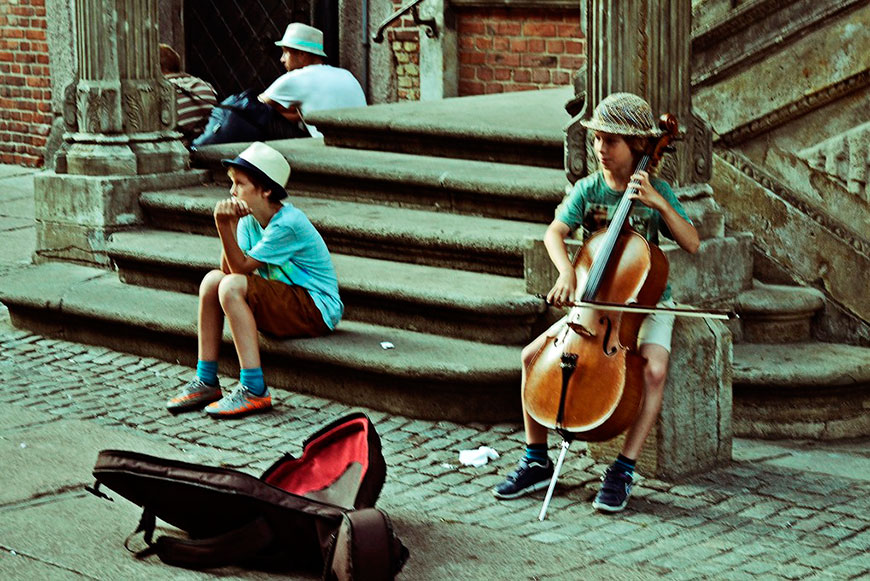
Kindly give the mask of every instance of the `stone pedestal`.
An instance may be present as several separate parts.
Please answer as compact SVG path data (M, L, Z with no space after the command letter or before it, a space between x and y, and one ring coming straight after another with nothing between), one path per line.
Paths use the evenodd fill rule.
M141 223L142 215L138 200L139 192L193 186L206 180L206 170L185 171L137 176L93 176L64 174L48 171L34 176L35 212L37 227L37 248L34 261L66 260L109 267L110 261L107 252L108 240L112 233Z
M77 75L64 93L64 142L55 159L55 171L35 180L37 232L36 260L57 259L108 265L104 243L112 232L139 222L138 195L144 188L159 189L175 182L195 183L200 176L184 176L190 157L175 130L175 90L163 79L159 66L158 31L158 0L82 0L74 3L75 53Z

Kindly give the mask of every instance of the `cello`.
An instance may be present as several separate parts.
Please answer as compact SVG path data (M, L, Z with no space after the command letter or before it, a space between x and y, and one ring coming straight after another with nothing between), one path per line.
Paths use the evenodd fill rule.
M630 183L616 209L609 226L589 237L572 262L582 299L573 303L563 326L555 336L548 338L529 363L522 396L526 410L536 422L559 433L563 439L562 449L539 518L543 520L567 450L573 440L598 441L608 440L622 432L635 421L643 400L643 370L645 361L637 351L637 335L646 312L654 309L667 284L668 262L662 251L627 226L638 185ZM663 115L659 125L664 134L652 140L635 171L652 170L678 134L678 124L674 115Z

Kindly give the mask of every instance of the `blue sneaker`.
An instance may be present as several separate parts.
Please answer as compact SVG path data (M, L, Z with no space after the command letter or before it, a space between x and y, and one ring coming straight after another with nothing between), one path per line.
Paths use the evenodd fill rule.
M602 485L592 504L593 508L605 512L621 512L627 505L632 487L635 481L632 474L611 466L607 470L602 478Z
M208 416L215 418L222 418L239 417L255 413L265 412L272 408L271 398L268 390L261 396L255 396L242 385L238 385L232 392L224 396L217 401L206 406L205 411Z
M495 487L492 491L495 497L503 500L514 499L533 492L546 488L549 484L554 472L554 465L549 459L544 463L529 460L524 456L518 464L516 469L507 475L506 480Z
M181 387L177 395L169 400L166 405L168 411L174 414L201 409L211 403L221 399L222 393L219 385L214 386L210 386L197 378L194 378Z

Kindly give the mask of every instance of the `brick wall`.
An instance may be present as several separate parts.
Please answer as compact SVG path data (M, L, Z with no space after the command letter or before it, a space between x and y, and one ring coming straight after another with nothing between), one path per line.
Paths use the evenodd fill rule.
M41 166L43 162L43 151L51 125L51 91L48 52L46 37L46 16L44 0L0 0L0 163L34 166Z
M392 50L394 83L396 90L396 100L420 100L420 72L419 68L420 48L420 33L409 12L387 30L387 39ZM405 0L393 0L393 11L397 10L403 5Z
M546 10L498 8L494 9L469 9L458 12L459 60L459 96L549 88L570 85L574 74L585 61L585 42L581 37L579 9Z

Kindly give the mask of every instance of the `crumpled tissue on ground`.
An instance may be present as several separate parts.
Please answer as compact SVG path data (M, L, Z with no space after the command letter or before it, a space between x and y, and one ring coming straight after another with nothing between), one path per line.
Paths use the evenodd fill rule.
M486 446L482 446L475 450L461 450L459 453L459 461L464 465L478 467L485 465L490 460L498 459L499 455L493 448Z

